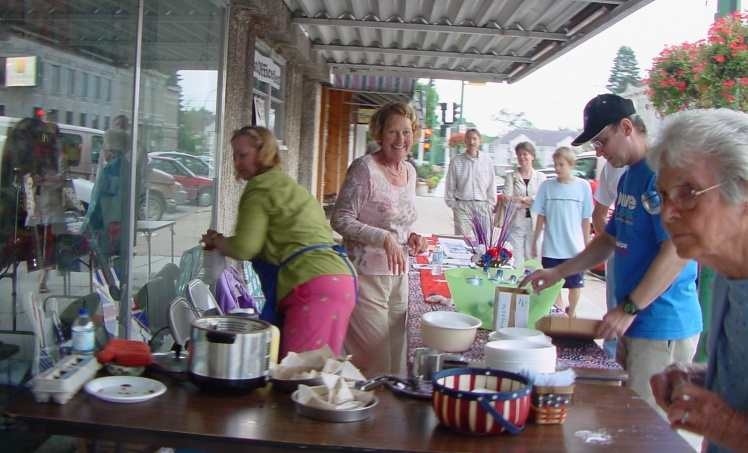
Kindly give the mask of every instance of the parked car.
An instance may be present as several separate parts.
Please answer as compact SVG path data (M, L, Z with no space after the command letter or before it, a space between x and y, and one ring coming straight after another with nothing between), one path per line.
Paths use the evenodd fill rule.
M556 172L554 167L545 167L547 168L538 169L539 172L546 174L547 178L551 179L552 178L556 178L557 176Z
M149 166L167 173L173 176L176 180L182 184L187 192L187 201L196 203L200 206L209 206L213 201L214 182L213 179L197 175L175 159L168 157L154 156L152 152L149 156Z
M597 156L595 152L584 152L577 155L577 157L574 172L575 175L589 181L594 195L595 191L596 192L598 184L598 180L600 172L605 163L605 159Z
M168 157L176 160L196 175L208 178L214 178L214 169L212 164L206 161L206 156L200 156L174 151L161 151L159 152L152 152L148 154L153 157Z
M155 169L151 169L148 179L148 192L143 194L140 199L138 207L138 219L145 220L161 220L165 212L172 212L176 210L177 204L183 204L186 200L186 192L181 184L171 176L162 171ZM74 178L72 182L77 197L86 208L90 204L94 183L86 179L80 178Z

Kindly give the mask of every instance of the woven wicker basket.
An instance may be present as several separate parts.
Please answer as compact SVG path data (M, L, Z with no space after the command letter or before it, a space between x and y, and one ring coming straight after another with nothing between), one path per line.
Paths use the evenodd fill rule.
M560 387L550 386L534 386L532 390L531 403L531 411L534 422L538 424L559 424L564 423L567 413L567 407L571 402L574 391L574 385Z

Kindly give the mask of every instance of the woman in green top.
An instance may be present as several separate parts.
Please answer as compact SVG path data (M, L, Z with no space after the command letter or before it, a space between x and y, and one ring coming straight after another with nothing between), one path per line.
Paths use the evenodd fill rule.
M277 140L268 129L260 127L245 127L234 132L231 142L235 169L237 177L247 181L239 206L235 234L228 237L209 229L202 238L205 248L215 248L224 255L240 260L261 260L277 268L277 287L275 300L270 293L267 280L262 282L269 304L277 304L277 312L282 316L281 329L281 357L290 351L298 352L315 349L327 344L335 353L340 354L356 296L355 276L345 257L335 246L331 229L320 205L310 193L281 171Z

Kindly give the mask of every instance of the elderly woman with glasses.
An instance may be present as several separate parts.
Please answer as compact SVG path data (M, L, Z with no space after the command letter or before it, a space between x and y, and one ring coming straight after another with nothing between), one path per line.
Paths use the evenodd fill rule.
M210 229L201 237L206 249L215 248L224 255L240 260L253 260L254 264L264 263L265 271L260 274L268 306L274 308L283 320L275 319L281 326L281 357L290 351L298 352L317 349L327 344L337 355L341 353L349 319L355 304L356 292L354 272L346 257L337 249L332 237L332 232L321 206L313 196L281 170L278 143L270 130L260 127L246 127L236 131L231 139L234 167L238 178L247 181L240 201L234 236L227 237ZM274 318L274 314L263 309L263 319Z
M658 141L650 152L649 161L657 173L657 196L647 202L650 210L659 210L665 227L670 233L678 254L684 258L691 258L716 270L711 328L708 340L709 361L707 366L674 364L651 378L651 385L656 401L665 411L674 428L684 429L705 436L706 452L745 451L748 441L748 385L744 382L748 374L748 114L725 109L685 111L668 118Z

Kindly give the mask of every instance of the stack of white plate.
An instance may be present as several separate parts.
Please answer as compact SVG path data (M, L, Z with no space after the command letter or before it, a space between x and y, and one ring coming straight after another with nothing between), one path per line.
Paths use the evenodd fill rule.
M551 344L534 341L511 339L489 341L484 348L486 366L490 368L512 372L526 371L532 373L552 373L556 371L556 347Z
M518 327L505 327L490 333L488 337L489 342L490 341L512 339L523 340L546 344L551 344L551 338L547 336L541 331L534 329Z

